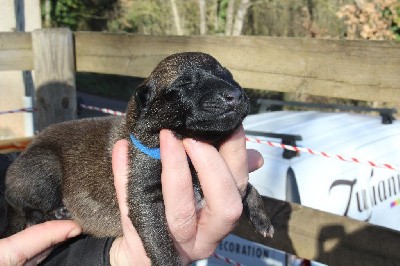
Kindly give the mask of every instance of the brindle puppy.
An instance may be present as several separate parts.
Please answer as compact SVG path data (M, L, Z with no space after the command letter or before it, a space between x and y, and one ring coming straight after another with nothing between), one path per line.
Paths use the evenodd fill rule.
M146 251L154 265L176 265L180 263L179 257L168 232L161 189L161 162L158 157L159 131L164 128L172 130L180 138L188 137L211 143L217 147L240 126L249 109L248 99L241 87L234 80L230 72L209 55L201 53L181 53L170 56L161 62L150 75L138 88L128 105L126 118L120 117L111 117L79 120L53 125L41 132L9 168L6 181L6 198L11 207L9 213L11 221L8 228L8 234L22 229L26 224L40 222L51 219L61 219L72 218L82 226L84 232L98 237L109 236L120 236L122 232L119 211L113 183L113 176L111 166L111 151L116 141L124 138L130 140L129 153L130 168L128 186L128 198L129 216L143 241ZM264 235L273 235L273 228L263 209L263 204L257 191L249 184L244 201L244 209L257 230Z

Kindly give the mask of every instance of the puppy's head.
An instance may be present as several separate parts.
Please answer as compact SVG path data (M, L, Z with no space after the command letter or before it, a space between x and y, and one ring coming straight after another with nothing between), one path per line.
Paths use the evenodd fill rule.
M164 127L171 130L181 137L189 137L213 143L217 143L231 134L241 124L249 109L249 101L243 90L233 78L231 74L226 68L222 67L216 59L207 54L191 52L171 55L162 61L138 89L134 95L136 119L139 126L145 127L151 131L157 132Z

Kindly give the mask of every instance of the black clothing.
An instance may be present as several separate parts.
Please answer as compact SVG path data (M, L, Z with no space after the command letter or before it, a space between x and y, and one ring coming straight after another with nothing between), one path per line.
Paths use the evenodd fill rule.
M82 235L71 239L61 244L51 252L51 254L39 265L48 266L75 266L79 265L90 266L97 266L110 265L110 256L109 254L114 238L96 238L84 235Z

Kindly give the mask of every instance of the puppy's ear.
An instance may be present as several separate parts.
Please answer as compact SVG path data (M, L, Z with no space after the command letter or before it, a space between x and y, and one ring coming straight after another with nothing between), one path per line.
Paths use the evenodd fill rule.
M139 111L143 111L143 110L147 109L149 103L151 99L151 89L148 85L144 84L141 84L136 90L134 96L135 94L135 98Z

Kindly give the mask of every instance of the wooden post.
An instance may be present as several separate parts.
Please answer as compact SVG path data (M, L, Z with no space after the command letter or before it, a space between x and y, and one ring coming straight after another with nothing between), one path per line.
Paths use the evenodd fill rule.
M40 131L51 124L76 119L76 100L75 67L72 31L68 29L44 29L32 31L32 45L34 56L36 103L37 110L35 120L36 129Z

